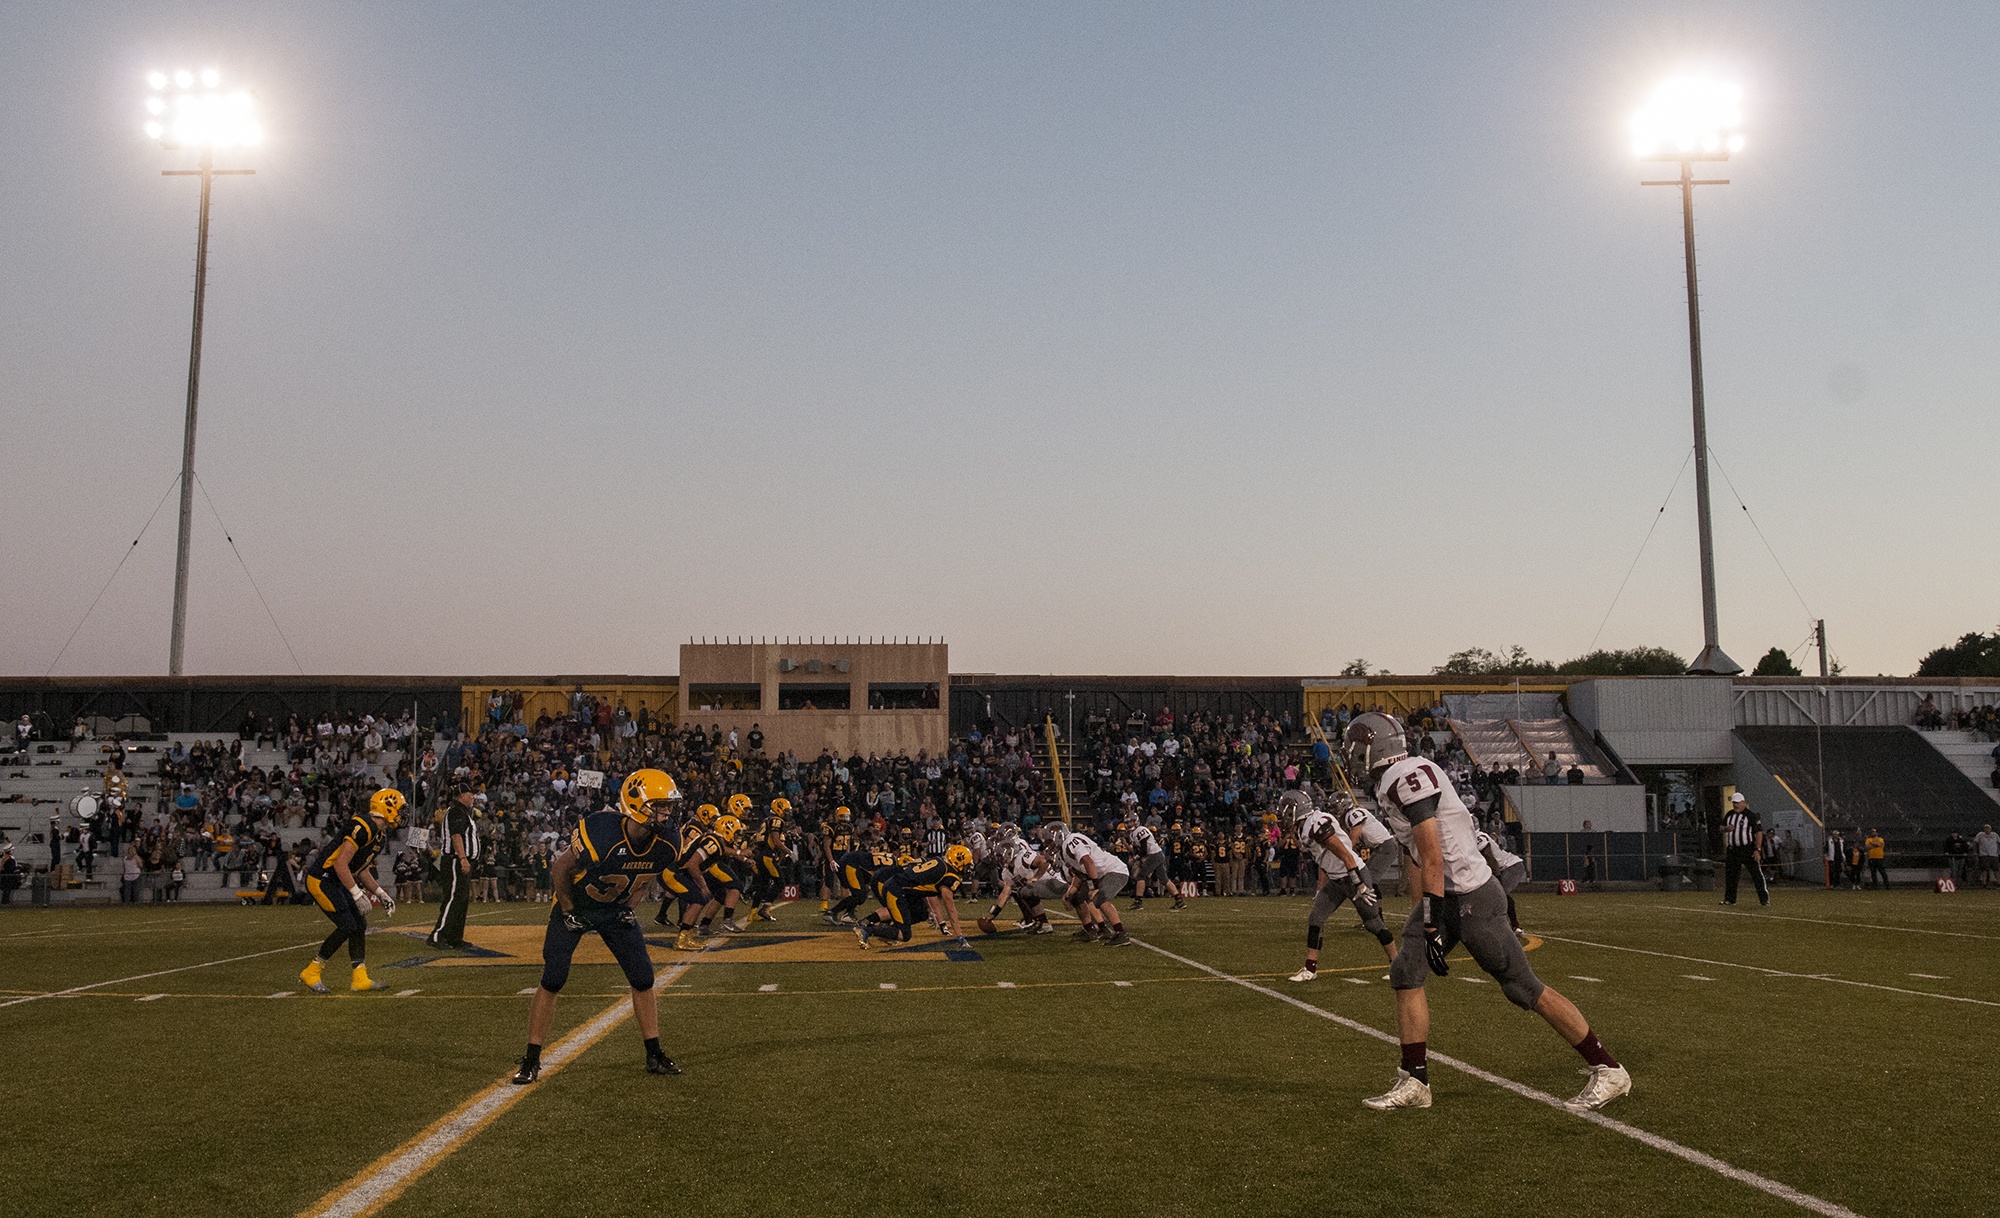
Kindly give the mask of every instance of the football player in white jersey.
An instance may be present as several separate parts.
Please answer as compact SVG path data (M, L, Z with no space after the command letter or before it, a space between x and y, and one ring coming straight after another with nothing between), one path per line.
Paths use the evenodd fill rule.
M1295 823L1299 842L1320 869L1320 880L1308 920L1306 964L1289 979L1303 984L1316 978L1325 922L1344 901L1352 901L1363 926L1375 935L1392 963L1397 953L1396 941L1383 920L1379 895L1335 812L1314 809L1310 797L1301 791L1287 791L1279 797L1280 814Z
M1015 927L1037 935L1053 933L1048 917L1041 907L1043 901L1062 899L1068 888L1067 881L1057 869L1025 840L1010 838L1001 847L1000 887L986 917L996 919L1010 897L1018 903L1022 916Z
M1507 918L1517 937L1526 940L1526 934L1521 928L1512 892L1526 879L1527 868L1524 860L1501 846L1486 832L1480 831L1476 839L1482 853L1507 895Z
M1151 828L1142 821L1133 821L1125 834L1131 847L1131 873L1133 881L1133 903L1129 908L1135 912L1142 909L1149 879L1163 884L1167 882L1167 860L1165 851ZM1176 908L1184 908L1185 902L1176 893Z
M1049 821L1042 826L1044 843L1053 847L1070 881L1072 904L1086 925L1074 936L1082 942L1100 941L1111 947L1130 945L1131 941L1115 906L1115 898L1129 880L1129 873L1124 863L1089 837L1058 821Z
M1371 1109L1428 1108L1433 1100L1426 1067L1430 1014L1423 987L1429 973L1448 975L1446 956L1455 944L1463 943L1479 966L1497 981L1508 1000L1539 1015L1587 1061L1588 1083L1565 1106L1574 1111L1593 1110L1630 1091L1631 1076L1603 1047L1576 1006L1537 978L1505 917L1506 894L1479 847L1476 823L1437 764L1409 754L1402 725L1387 715L1371 712L1355 717L1346 728L1344 752L1351 776L1370 782L1380 812L1408 853L1406 864L1418 882L1416 904L1403 930L1404 948L1390 966L1403 1061L1390 1091L1363 1101Z

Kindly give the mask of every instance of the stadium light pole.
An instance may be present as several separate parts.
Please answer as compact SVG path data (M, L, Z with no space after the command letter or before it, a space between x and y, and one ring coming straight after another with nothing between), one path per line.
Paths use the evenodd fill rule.
M193 313L180 484L179 528L168 675L182 676L189 572L195 449L212 179L216 176L251 175L254 169L214 169L214 152L257 145L262 135L251 96L246 92L221 93L219 72L213 68L197 73L189 70L149 72L144 133L167 150L193 149L200 154L197 169L163 171L163 176L197 176L200 183Z
M1678 186L1681 192L1690 356L1699 551L1705 645L1689 668L1690 673L1732 675L1744 671L1720 647L1711 524L1708 456L1693 214L1693 190L1695 186L1728 185L1727 179L1696 179L1693 169L1697 163L1722 162L1745 145L1741 128L1741 88L1699 76L1683 76L1664 81L1631 121L1635 154L1642 162L1677 162L1680 172L1676 179L1644 181L1643 186Z

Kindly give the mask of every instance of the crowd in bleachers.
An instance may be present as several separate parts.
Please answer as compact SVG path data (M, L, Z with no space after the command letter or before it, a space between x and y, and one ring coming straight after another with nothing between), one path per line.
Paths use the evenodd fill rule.
M1993 705L1979 705L1970 707L1954 706L1947 712L1937 706L1933 695L1925 694L1918 704L1913 715L1913 724L1920 730L1947 730L1968 732L1985 739L2000 741L2000 708Z

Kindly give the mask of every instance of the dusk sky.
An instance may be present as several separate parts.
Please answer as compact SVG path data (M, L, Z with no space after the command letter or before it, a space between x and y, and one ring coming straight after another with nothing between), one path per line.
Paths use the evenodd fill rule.
M197 189L140 129L148 69L211 68L257 95L268 135L215 190L198 471L307 673L671 673L689 635L944 635L957 672L1329 674L1351 659L1418 673L1475 644L1563 660L1592 646L1701 646L1691 470L1606 622L1615 592L1691 449L1678 193L1641 187L1625 123L1661 78L1694 69L1742 84L1748 145L1697 198L1723 646L1746 667L1822 618L1849 673L1910 674L1926 650L2000 621L1995 454L2000 322L2000 5L1803 3L1443 4L113 4L12 4L0 16L0 235L1 673L164 674L177 521L169 499L58 663L57 655L179 470ZM196 497L189 673L298 672L202 497Z

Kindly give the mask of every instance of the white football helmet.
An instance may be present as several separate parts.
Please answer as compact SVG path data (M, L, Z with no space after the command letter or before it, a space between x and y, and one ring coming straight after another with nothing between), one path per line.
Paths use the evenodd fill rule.
M1038 829L1039 836L1045 845L1058 846L1071 832L1070 826L1058 820L1050 820L1042 823Z
M1295 824L1302 821L1313 812L1312 800L1303 791L1289 790L1282 793L1277 800L1279 815L1285 820Z
M1403 726L1391 717L1380 712L1368 712L1354 718L1345 730L1343 752L1351 778L1356 782L1369 781L1384 768L1408 755L1407 742Z

